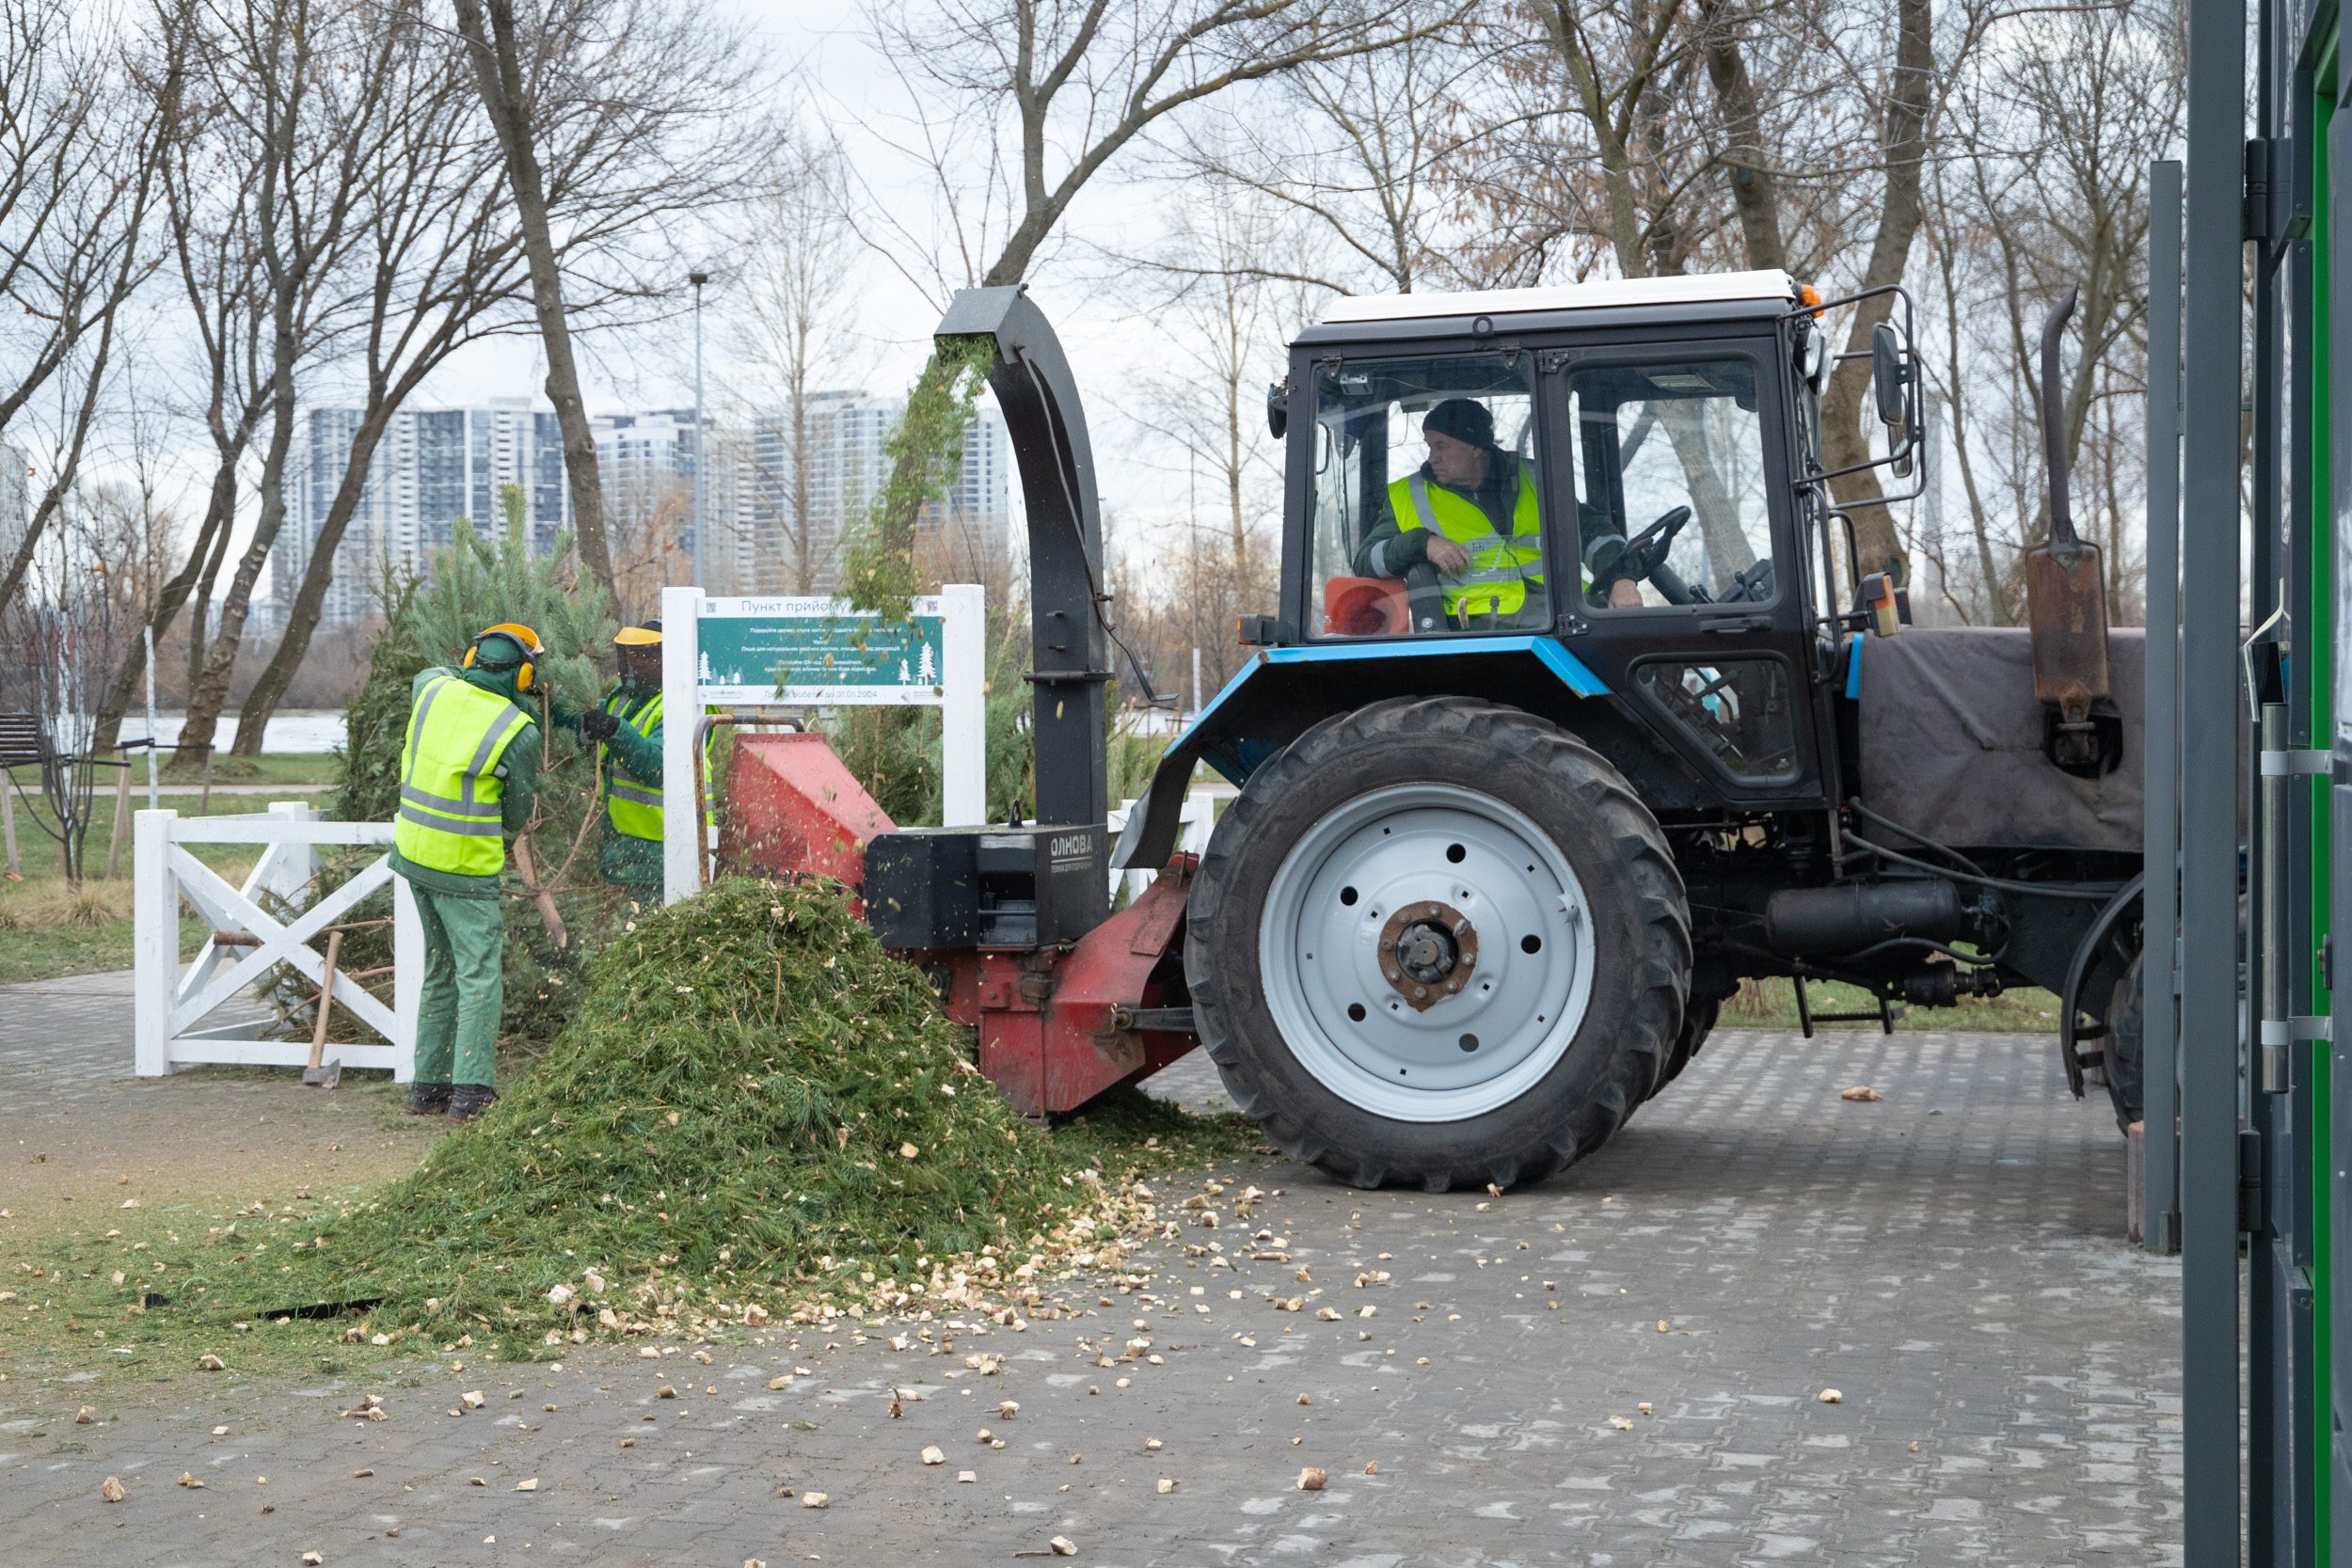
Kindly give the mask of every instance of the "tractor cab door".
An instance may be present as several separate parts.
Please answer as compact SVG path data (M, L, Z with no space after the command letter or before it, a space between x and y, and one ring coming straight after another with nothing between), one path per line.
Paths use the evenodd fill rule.
M1811 671L1812 615L1791 480L1794 447L1779 338L1760 336L1548 351L1541 356L1539 386L1555 523L1554 557L1573 557L1579 591L1564 602L1559 634L1644 722L1708 778L1724 803L1789 806L1817 800L1824 775Z

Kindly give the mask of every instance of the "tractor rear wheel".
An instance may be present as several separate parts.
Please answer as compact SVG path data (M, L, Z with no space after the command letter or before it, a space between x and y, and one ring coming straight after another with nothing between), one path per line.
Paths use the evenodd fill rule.
M1701 1048L1719 1019L1722 999L1692 994L1686 1005L1681 1027L1674 1045L1663 1060L1658 1081L1651 1092L1653 1098L1677 1077Z
M1385 701L1316 725L1258 768L1216 828L1188 902L1185 966L1199 1034L1234 1099L1283 1149L1356 1186L1412 1183L1432 1190L1533 1182L1599 1147L1649 1091L1679 1032L1692 958L1685 891L1655 819L1611 764L1564 729L1516 709L1461 697Z
M2105 1079L2119 1129L2128 1135L2130 1125L2144 1116L2144 1056L2143 956L2136 953L2128 969L2114 985L2106 1020L2106 1033L2104 1048Z

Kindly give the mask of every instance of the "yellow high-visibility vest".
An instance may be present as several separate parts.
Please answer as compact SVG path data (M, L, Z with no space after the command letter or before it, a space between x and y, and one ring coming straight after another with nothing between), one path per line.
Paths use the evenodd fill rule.
M1470 565L1460 574L1442 574L1443 609L1450 618L1464 613L1514 614L1525 605L1527 583L1544 581L1539 513L1533 472L1520 467L1509 536L1497 533L1487 516L1472 500L1430 482L1420 471L1389 484L1391 511L1401 529L1428 528L1464 546L1470 554Z
M663 792L660 785L644 786L624 776L617 757L608 752L605 760L604 790L608 821L613 832L642 839L661 841L664 832ZM622 721L648 740L662 720L663 696L658 692L638 715ZM629 698L627 692L615 689L601 705L606 712L619 718Z
M403 751L401 794L393 842L403 859L420 867L456 874L495 876L504 864L501 816L502 780L495 771L508 746L530 723L529 716L508 699L473 686L451 673L428 681L412 712Z

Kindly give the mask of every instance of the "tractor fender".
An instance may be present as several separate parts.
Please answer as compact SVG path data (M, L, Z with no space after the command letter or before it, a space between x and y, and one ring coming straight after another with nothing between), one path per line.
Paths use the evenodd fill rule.
M1384 698L1405 695L1478 695L1540 711L1609 694L1607 686L1582 660L1552 638L1478 636L1400 641L1277 647L1259 650L1166 751L1142 799L1131 813L1112 855L1115 867L1155 870L1166 864L1176 848L1182 807L1197 763L1204 761L1237 786L1269 757L1318 722Z

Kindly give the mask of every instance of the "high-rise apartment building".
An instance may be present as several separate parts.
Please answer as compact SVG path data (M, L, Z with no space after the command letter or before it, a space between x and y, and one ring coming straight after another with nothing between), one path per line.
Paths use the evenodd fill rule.
M829 593L838 587L843 554L864 523L889 473L888 442L903 419L904 400L844 391L812 393L799 432L787 412L758 415L745 436L737 516L745 544L745 592L764 594ZM925 508L917 525L927 547L938 546L937 566L950 580L963 580L985 565L999 569L1008 552L1009 450L1002 420L993 408L982 407L966 432L962 466L946 498Z
M844 543L864 521L888 473L887 442L903 417L903 400L840 391L813 394L796 443L793 421L782 414L757 414L739 429L712 426L705 502L710 531L702 572L707 591L724 594L832 593L838 587ZM517 397L470 408L409 410L395 415L371 462L366 486L342 541L321 619L344 625L371 614L383 562L421 572L431 551L448 545L457 516L498 527L500 488L521 485L533 546L546 549L571 519L556 417ZM703 453L691 408L600 415L593 420L612 556L627 602L615 608L625 617L645 613L660 584L692 582L694 478ZM961 469L944 499L926 507L917 526L932 569L949 580L996 581L1009 552L1010 452L1000 417L984 407L966 433ZM326 407L303 412L289 468L288 515L274 570L274 610L282 617L299 585L346 465L360 411Z
M524 495L524 521L537 548L548 547L569 520L560 431L553 412L535 410L524 397L468 408L404 410L393 415L373 455L359 499L341 539L321 617L327 624L350 624L373 613L383 564L421 571L429 552L450 543L455 519L464 515L485 531L502 526L497 497L502 485L518 485ZM362 413L357 408L321 407L303 412L289 462L288 512L273 573L274 595L280 607L292 606L345 470Z

